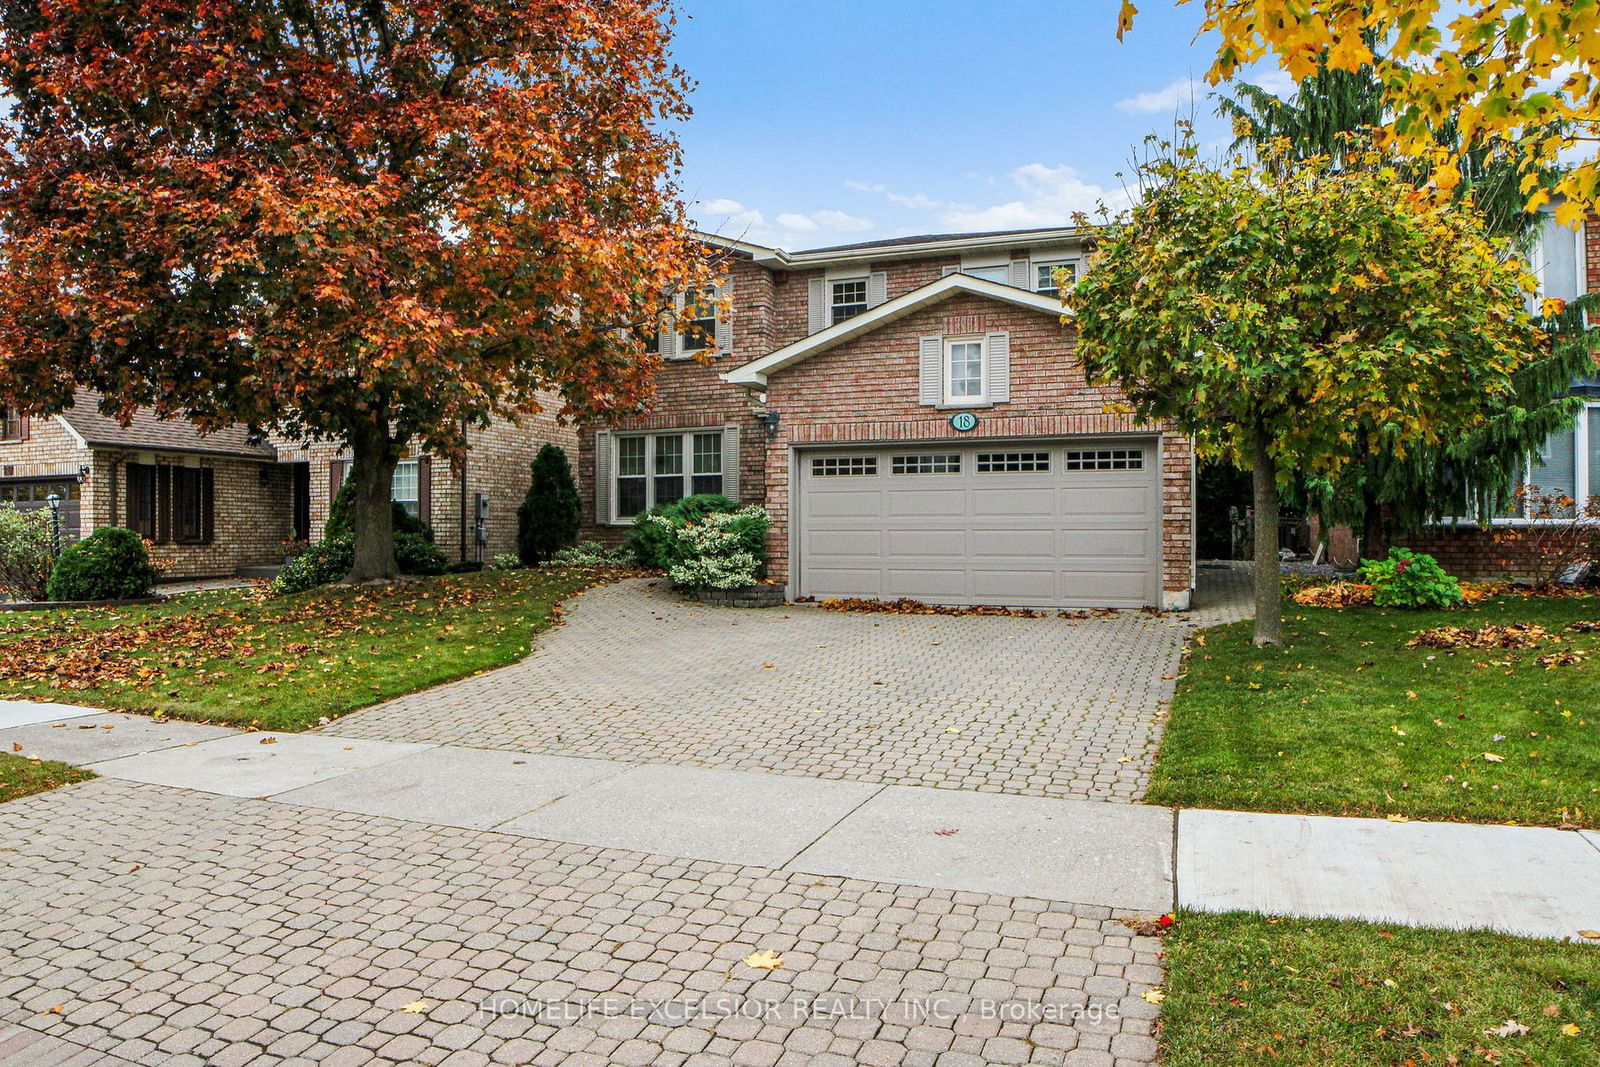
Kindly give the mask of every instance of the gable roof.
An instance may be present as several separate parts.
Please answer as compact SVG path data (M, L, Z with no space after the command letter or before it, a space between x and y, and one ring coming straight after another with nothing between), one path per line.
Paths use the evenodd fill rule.
M918 235L793 251L761 245L738 238L697 230L700 239L715 246L750 255L754 262L775 270L804 269L837 264L905 259L941 254L994 251L1082 242L1086 235L1085 229L1074 226L1029 229Z
M181 418L159 419L151 408L142 407L135 410L128 426L98 411L100 395L87 389L75 390L73 406L57 416L86 446L172 451L188 453L227 455L266 460L276 460L276 451L264 442L253 438L244 426L233 426L203 436L190 422Z
M1058 317L1070 315L1054 297L957 272L951 273L851 318L844 320L719 376L733 385L765 386L768 376L809 357L837 346L926 306L965 293L997 300L1027 309Z

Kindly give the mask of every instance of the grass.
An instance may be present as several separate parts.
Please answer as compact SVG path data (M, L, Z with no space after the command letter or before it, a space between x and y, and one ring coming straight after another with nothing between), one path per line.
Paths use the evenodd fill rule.
M92 772L58 762L33 759L8 753L0 753L0 804L95 777Z
M1498 598L1452 612L1309 608L1286 602L1283 650L1253 649L1249 621L1198 634L1174 700L1148 799L1173 806L1595 827L1600 814L1600 634L1563 632L1574 621L1600 619L1600 598ZM1416 632L1441 625L1477 626L1536 623L1558 638L1526 650L1406 648ZM1581 657L1576 663L1546 668L1540 658L1558 651Z
M515 661L528 653L533 637L557 619L561 600L604 579L595 571L541 569L440 577L375 589L328 588L274 600L252 590L193 594L162 604L93 611L17 613L0 624L0 693L194 720L290 731L303 729L372 703Z
M1344 921L1272 919L1250 914L1207 915L1185 912L1164 940L1167 980L1160 1018L1163 1067L1194 1067L1303 1064L1349 1067L1488 1063L1572 1067L1600 1062L1600 948L1480 932L1421 930Z

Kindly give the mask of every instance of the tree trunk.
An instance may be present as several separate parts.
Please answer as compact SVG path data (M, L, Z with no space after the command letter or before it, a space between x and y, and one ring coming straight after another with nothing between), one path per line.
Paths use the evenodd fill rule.
M1254 645L1259 646L1276 646L1281 644L1281 590L1278 523L1279 500L1275 463L1268 449L1269 439L1264 430L1257 428L1253 441L1252 472L1254 516L1254 596L1255 606Z
M351 436L353 459L349 473L355 487L351 517L354 539L353 562L345 582L352 584L378 580L391 580L399 576L393 538L392 481L398 459L397 450L385 424L376 423Z
M1382 504L1373 496L1367 495L1364 501L1363 510L1363 527L1359 556L1364 559L1381 559L1387 556L1389 536L1385 521Z

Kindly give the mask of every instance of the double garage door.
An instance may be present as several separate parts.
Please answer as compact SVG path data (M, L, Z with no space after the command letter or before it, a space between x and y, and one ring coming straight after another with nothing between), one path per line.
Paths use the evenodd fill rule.
M1015 444L901 446L854 451L818 450L799 452L797 584L801 597L911 598L939 604L1086 607L1138 607L1160 603L1160 466L1157 440L1066 440Z

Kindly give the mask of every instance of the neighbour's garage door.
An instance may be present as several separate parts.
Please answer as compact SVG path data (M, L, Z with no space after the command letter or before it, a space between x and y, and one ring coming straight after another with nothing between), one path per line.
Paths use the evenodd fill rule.
M1158 444L1152 440L1070 440L981 446L924 445L853 451L816 450L799 453L798 594L812 597L912 598L932 603L1091 607L1136 607L1159 604L1160 512Z
M60 499L60 523L63 543L78 539L80 508L80 485L77 478L63 477L52 479L14 479L0 480L0 507L9 502L19 510L49 510L49 495L56 494Z

